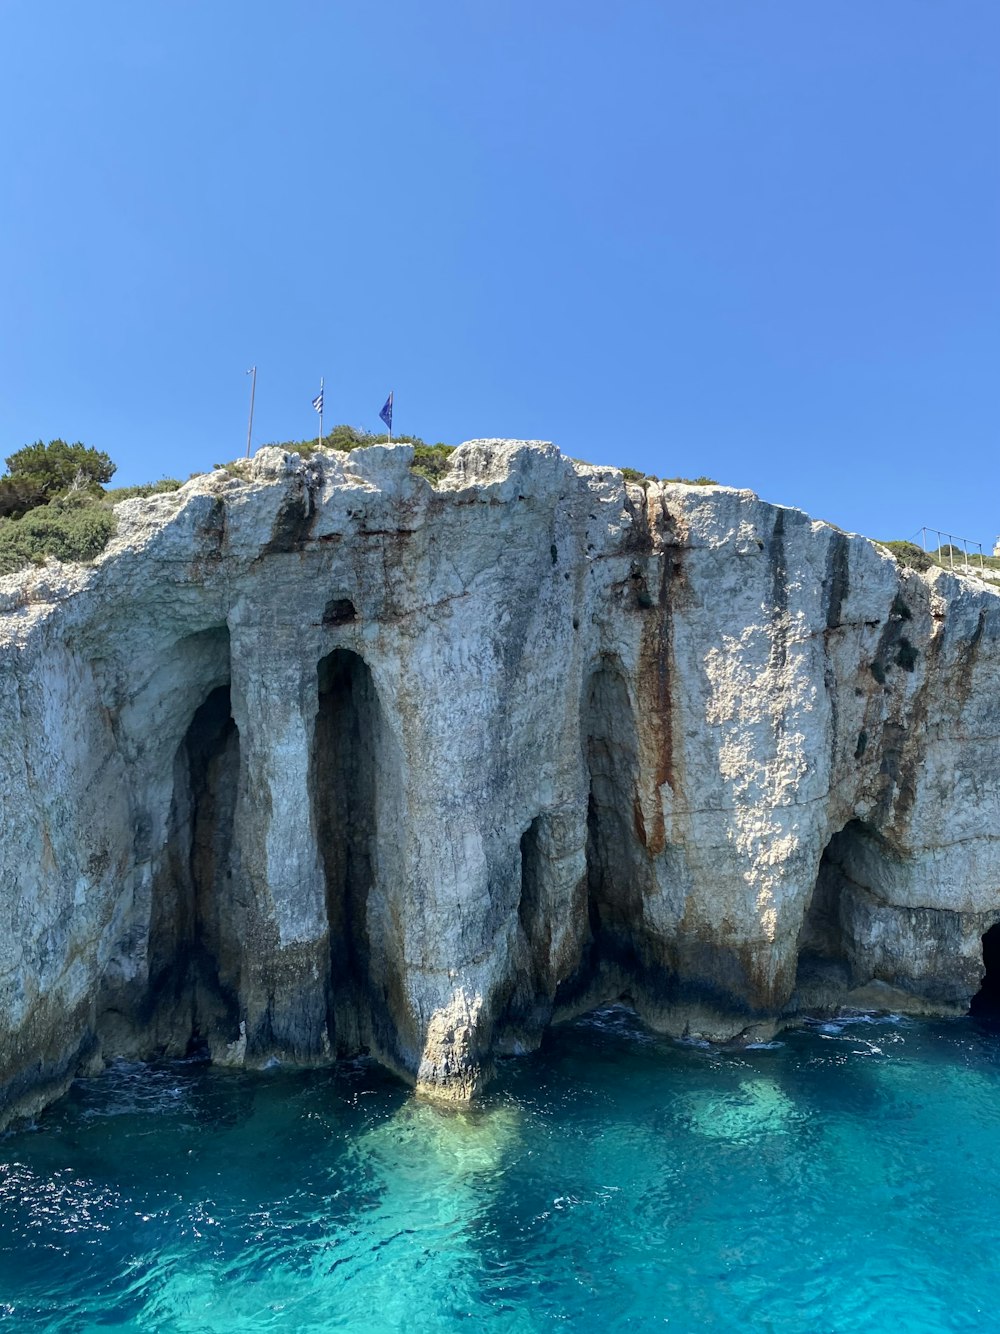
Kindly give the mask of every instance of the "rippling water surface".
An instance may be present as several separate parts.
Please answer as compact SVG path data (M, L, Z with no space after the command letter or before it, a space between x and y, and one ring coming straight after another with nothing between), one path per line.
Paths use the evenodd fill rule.
M33 1129L0 1139L0 1322L26 1334L107 1330L197 1334L297 1331L617 1330L892 1331L992 1330L1000 1327L1000 1038L969 1020L940 1025L879 1019L813 1027L758 1049L723 1053L650 1036L624 1011L606 1011L555 1032L543 1052L507 1065L483 1108L446 1113L422 1103L371 1064L334 1072L225 1073L186 1063L160 1068L121 1066L78 1086Z

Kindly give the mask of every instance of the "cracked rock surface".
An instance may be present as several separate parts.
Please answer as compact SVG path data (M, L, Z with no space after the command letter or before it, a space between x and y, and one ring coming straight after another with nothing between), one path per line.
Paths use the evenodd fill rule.
M411 471L408 445L302 457L264 448L237 476L220 470L166 494L120 504L118 536L93 566L40 568L0 581L0 1119L34 1110L103 1058L208 1049L220 1063L321 1062L367 1049L433 1096L466 1100L484 1085L496 1055L532 1049L550 1022L621 996L658 1029L717 1040L766 1035L794 1015L854 1003L941 1014L965 1012L983 977L983 935L1000 920L1000 593L974 578L905 570L877 545L731 488L625 484L619 470L575 464L549 444L478 440L461 446L436 489Z

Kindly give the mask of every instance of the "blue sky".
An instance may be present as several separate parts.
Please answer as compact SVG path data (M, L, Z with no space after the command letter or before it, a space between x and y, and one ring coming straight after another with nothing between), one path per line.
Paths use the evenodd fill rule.
M388 389L396 390L396 429L451 443L486 435L551 439L571 455L671 475L707 474L870 535L906 537L926 522L991 543L1000 530L997 451L1000 426L1000 7L995 0L627 0L527 0L336 3L164 0L2 0L0 21L0 454L57 435L108 450L124 483L206 469L244 451L250 364L259 367L254 442L309 436L316 424L310 401L325 375L328 426L340 420L374 430Z

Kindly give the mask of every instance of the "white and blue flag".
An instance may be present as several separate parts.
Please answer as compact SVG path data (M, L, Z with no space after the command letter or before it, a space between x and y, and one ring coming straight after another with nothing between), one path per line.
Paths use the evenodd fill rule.
M312 404L317 413L322 414L323 410L323 400L324 396L322 387L319 393L312 401Z

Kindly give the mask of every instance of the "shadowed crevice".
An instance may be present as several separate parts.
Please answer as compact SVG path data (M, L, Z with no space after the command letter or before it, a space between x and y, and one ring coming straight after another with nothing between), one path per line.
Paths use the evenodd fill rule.
M222 1034L229 1038L238 1025L239 1007L235 990L221 980L235 963L226 957L237 945L226 926L232 881L231 848L240 764L240 736L231 712L230 689L227 684L213 690L196 710L176 755L165 875L161 875L154 898L150 933L149 996L152 1009L161 1012L160 1029L172 1033L165 1045L189 1050Z
M339 1055L355 1054L362 1044L358 1020L358 1001L367 986L370 954L367 927L367 904L373 876L372 859L376 832L374 730L377 701L369 669L357 654L339 648L322 659L318 668L319 704L315 727L311 790L319 850L325 878L330 940L330 993L329 1016L332 1040Z
M833 836L822 854L815 884L802 924L797 943L796 991L806 1004L823 1007L839 1002L851 986L851 968L842 919L842 897L846 879L843 867L845 845L853 836L850 826Z
M531 1041L550 1021L552 1010L551 950L552 928L546 882L546 869L542 843L545 838L545 815L535 816L521 836L519 845L520 881L517 909L520 938L515 952L510 993L498 1028L514 1035L514 1042Z
M1000 1022L1000 922L987 929L982 938L984 974L980 988L971 1001L970 1012L973 1016Z
M586 830L586 889L587 933L577 970L558 987L556 1006L573 1006L585 999L599 1003L617 994L628 979L644 977L648 970L643 951L643 887L650 871L637 792L639 765L636 724L623 673L611 662L598 667L589 679L583 702L582 728L589 781Z
M642 894L628 850L643 837L636 793L639 764L635 723L624 677L612 667L602 667L593 674L588 689L585 712L589 782L586 850L588 915L591 937L591 972L610 961L629 974L640 965L634 941L643 921Z
M379 845L379 784L394 772L393 752L374 680L364 659L350 650L336 649L318 664L318 704L311 761L310 788L314 825L325 881L330 943L328 1025L332 1046L339 1056L351 1056L371 1047L391 1060L398 1058L404 1001L399 969L399 933L383 888L378 885Z
M518 905L518 915L520 924L532 953L532 973L541 976L544 971L544 962L547 958L550 927L545 914L542 890L542 861L539 843L541 832L542 817L536 816L522 835L520 841L521 884Z

